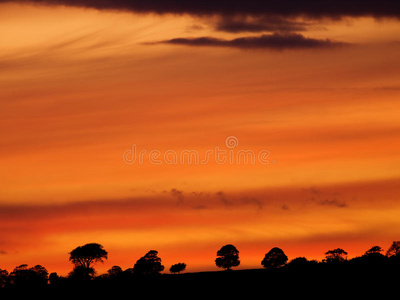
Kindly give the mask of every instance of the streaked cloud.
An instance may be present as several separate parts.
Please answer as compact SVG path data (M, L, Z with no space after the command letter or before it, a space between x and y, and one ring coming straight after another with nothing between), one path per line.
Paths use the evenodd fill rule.
M332 48L346 45L346 43L338 42L327 39L319 39L304 37L304 35L292 33L288 34L274 33L274 34L251 37L242 37L230 40L210 37L186 38L176 38L159 42L157 43L162 43L178 45L194 46L203 47L201 46L216 47L224 47L244 49L271 49L276 50L299 49L328 48Z
M284 18L280 16L250 16L237 15L233 16L225 16L218 18L215 24L215 29L219 31L223 31L232 33L247 32L280 32L301 31L305 31L311 23L302 21L298 21Z

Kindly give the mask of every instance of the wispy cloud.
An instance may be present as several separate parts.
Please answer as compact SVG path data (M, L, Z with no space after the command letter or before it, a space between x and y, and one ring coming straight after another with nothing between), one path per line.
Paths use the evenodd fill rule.
M319 201L318 204L326 206L333 206L341 208L347 207L348 205L345 201L341 201L338 199L334 197L332 198L330 198Z
M174 197L177 199L177 204L182 204L184 200L184 198L183 191L173 188L174 189L171 189L169 193Z
M219 199L223 204L224 206L228 208L232 206L232 202L227 198L224 192L220 191L216 193L216 194Z
M309 190L310 194L311 192L311 196L310 200L318 205L327 206L331 206L335 207L342 208L348 207L348 203L346 201L338 199L338 193L326 192L323 191L315 187L311 187Z

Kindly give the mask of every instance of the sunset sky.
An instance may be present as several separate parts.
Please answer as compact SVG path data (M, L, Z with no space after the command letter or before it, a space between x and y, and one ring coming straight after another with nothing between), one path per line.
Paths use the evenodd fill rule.
M376 244L387 249L394 240L400 240L400 5L397 1L255 1L77 0L0 1L0 269L11 271L20 264L42 265L52 272L67 275L72 269L68 253L77 246L92 242L101 243L109 253L108 261L94 266L100 275L115 264L126 270L150 249L157 250L167 271L172 264L185 261L188 272L217 269L214 263L217 250L226 244L234 244L240 252L241 268L259 268L265 253L274 247L281 247L290 259L300 256L321 260L327 250L342 247L351 258L360 255ZM216 150L220 152L225 161L218 160Z

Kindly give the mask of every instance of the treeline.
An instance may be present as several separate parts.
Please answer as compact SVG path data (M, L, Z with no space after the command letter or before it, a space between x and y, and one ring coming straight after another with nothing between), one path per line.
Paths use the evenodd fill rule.
M101 244L90 243L73 249L69 254L69 260L73 265L73 269L66 277L60 276L56 273L49 273L46 268L40 265L29 267L25 264L18 266L11 272L0 269L0 288L8 290L23 288L45 288L64 287L79 284L99 284L121 282L142 282L147 279L158 280L165 268L156 250L151 250L137 260L133 267L125 270L118 266L113 266L104 274L97 276L94 265L107 259L108 253ZM397 270L400 265L400 241L394 241L386 251L379 246L373 246L360 256L348 259L346 251L340 248L325 251L325 258L321 261L309 260L304 257L299 257L289 260L282 249L275 247L266 253L261 262L262 267L267 270L277 270L275 274L292 274L286 273L300 270L305 274L310 274L317 269L321 274L329 267L330 272L340 267L355 270L360 273L367 269L371 270L384 269L390 266ZM228 244L219 249L215 261L216 266L225 270L229 270L240 265L239 252L235 246ZM186 270L186 263L180 262L169 267L169 272L175 274ZM187 279L194 275L185 274ZM252 276L257 273L258 272L252 272Z

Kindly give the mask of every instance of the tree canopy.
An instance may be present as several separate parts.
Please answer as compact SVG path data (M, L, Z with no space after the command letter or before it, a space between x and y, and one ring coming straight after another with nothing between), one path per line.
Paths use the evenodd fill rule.
M223 268L227 270L229 270L233 267L239 266L240 264L239 256L239 252L236 248L236 247L230 244L228 244L224 246L217 252L217 257L215 261L217 267Z
M28 264L22 264L22 265L15 267L13 271L10 274L10 281L14 284L18 286L35 285L37 286L46 285L48 281L48 272L46 268L40 265L35 265L34 267L28 268Z
M119 276L123 271L121 267L117 266L114 266L110 268L107 272L108 276L111 278L113 278Z
M146 255L140 258L135 264L133 268L133 272L134 274L145 275L151 275L158 274L165 269L164 268L164 267L161 263L161 258L158 257L158 251L154 250L150 250L150 251L146 253Z
M384 250L379 246L374 246L370 248L370 249L366 251L364 255L369 256L378 256L383 255L380 253Z
M95 262L102 262L107 258L108 252L104 249L102 245L95 243L90 243L82 246L79 246L70 252L70 256L69 260L75 265L75 267L91 268Z
M276 268L284 266L287 263L288 259L283 250L277 247L274 247L267 253L261 263L264 268Z
M337 249L330 250L325 253L326 257L325 256L326 262L342 262L346 260L347 259L347 255L348 253L344 250L340 248L335 248Z
M393 241L392 245L389 248L386 253L386 256L390 257L395 256L400 256L400 241Z
M170 268L170 272L173 273L179 273L185 270L186 268L186 264L184 263L176 263L178 264L173 264Z

